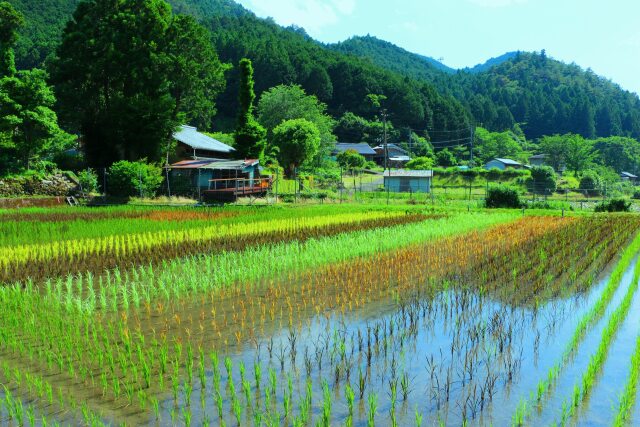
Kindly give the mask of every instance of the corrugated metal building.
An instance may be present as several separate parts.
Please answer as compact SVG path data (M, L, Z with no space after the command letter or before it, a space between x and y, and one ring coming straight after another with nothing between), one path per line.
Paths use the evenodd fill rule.
M431 185L433 174L433 170L392 170L384 172L384 183L385 189L391 192L402 192L423 193L427 193L431 192Z

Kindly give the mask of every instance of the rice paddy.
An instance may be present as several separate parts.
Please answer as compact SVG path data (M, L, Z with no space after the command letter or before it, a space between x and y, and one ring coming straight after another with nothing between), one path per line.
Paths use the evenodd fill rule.
M637 400L640 371L639 217L635 215L523 216L521 211L432 211L419 206L342 205L338 206L201 208L82 208L0 212L0 424L23 425L427 426L432 425L634 425L640 422Z

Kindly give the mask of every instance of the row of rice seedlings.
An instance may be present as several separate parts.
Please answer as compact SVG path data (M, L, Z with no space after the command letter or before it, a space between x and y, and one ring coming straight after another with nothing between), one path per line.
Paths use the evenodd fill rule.
M353 404L356 399L362 400L367 395L367 387L372 394L380 388L372 382L372 378L382 378L382 384L389 387L385 393L391 402L389 417L395 420L395 401L406 402L413 389L411 377L405 372L398 372L398 356L411 349L418 337L418 318L427 319L426 328L433 327L430 321L435 315L434 309L441 310L447 316L453 316L451 322L457 326L452 346L455 354L464 354L464 362L459 362L465 373L461 380L468 383L470 389L479 391L462 399L466 402L462 410L470 418L474 417L486 407L494 393L498 382L508 384L520 362L515 357L508 362L509 349L514 340L512 328L504 328L504 336L495 332L480 335L468 333L468 328L477 332L486 321L476 314L476 308L482 308L482 298L477 299L474 305L464 301L473 296L469 291L438 302L420 302L402 303L396 315L366 327L366 332L355 331L349 336L338 329L316 337L310 329L309 333L312 340L299 339L305 342L311 342L312 350L306 348L304 354L304 369L300 369L295 355L296 329L291 330L286 348L281 342L279 351L272 343L267 343L268 357L281 372L306 372L306 378L299 380L308 383L313 380L312 370L317 369L333 377L334 394L343 382L347 406L351 408L347 420L354 421ZM457 379L447 369L445 382L435 370L431 372L433 384L442 384L442 407L445 403L444 396L446 391L447 401L452 400ZM320 424L324 425L329 421L333 404L326 391L328 386L322 382L322 400L314 399L320 406ZM510 367L503 372L495 367L489 376L483 377L480 371L504 363ZM285 391L281 397L284 407L284 419L289 412L290 404L289 394ZM255 390L260 389L262 368L257 363L254 367L256 374ZM275 371L269 370L269 386L275 391ZM495 349L496 353L492 355L478 351L478 347ZM485 339L495 339L508 344L484 343ZM513 311L505 307L502 311L506 317L513 316ZM263 347L259 345L255 357L260 360ZM235 405L229 396L229 412L234 411ZM507 324L527 324L522 322L504 320ZM304 409L297 420L306 420ZM370 370L377 367L383 369L375 374ZM244 377L241 363L239 376ZM458 315L469 312L469 316L458 317ZM449 365L443 359L439 365ZM473 321L473 326L467 325L467 321ZM228 360L224 361L229 372ZM452 311L448 305L456 305ZM246 382L241 380L244 390ZM305 406L306 399L300 405ZM274 402L276 397L269 397ZM249 410L253 405L247 404ZM487 317L495 318L493 314Z
M575 415L576 411L588 396L595 383L597 376L601 371L607 358L609 348L620 326L627 317L634 296L640 283L640 262L637 262L635 267L632 281L621 303L611 315L602 333L602 336L595 353L590 358L588 366L581 379L580 383L574 386L573 392L570 404L565 401L561 421L563 426L569 418Z
M402 285L406 288L388 287L389 268L402 267L414 259L402 254L398 256L386 256L387 260L383 262L379 256L368 260L357 260L356 264L347 263L288 277L283 281L268 280L263 284L266 293L259 292L260 298L251 298L251 292L229 290L212 292L211 299L202 298L199 306L194 306L192 301L180 299L170 305L158 305L154 311L136 314L136 323L130 326L141 329L161 328L162 333L174 333L179 334L188 329L193 336L210 334L219 335L233 331L238 342L246 338L246 331L263 331L265 325L277 318L285 320L285 325L309 310L315 314L336 308L348 311L364 306L370 301L389 297L394 298L399 293L411 292L428 281L426 274L435 279L440 274L449 273L446 269L433 268L427 272L423 270L416 271L421 275L413 274L402 276ZM446 265L440 260L460 252L460 247L467 247L481 261L490 258L491 251L487 248L501 244L499 240L485 238L483 234L471 240L467 237L440 243L437 250L413 248L411 254L421 254L422 258L416 260L431 265ZM152 324L158 316L177 320L173 327ZM482 254L476 250L485 245L489 244ZM507 246L499 253L508 253L511 246ZM359 270L367 271L367 275L357 276ZM194 313L186 318L182 317L182 313ZM517 224L510 228L517 230L522 228ZM505 242L515 242L514 236ZM476 265L471 259L467 264ZM469 277L475 276L470 269ZM147 318L151 323L145 324Z
M265 245L294 240L304 240L343 233L353 229L364 229L389 226L420 221L428 218L422 215L373 213L368 214L293 220L271 223L265 227L266 222L229 226L219 226L163 232L110 236L106 238L56 242L45 245L36 245L0 248L0 255L5 255L4 261L0 257L0 280L7 282L24 280L28 277L34 280L76 272L89 271L97 273L113 267L155 263L165 259L200 253L218 253L222 251L237 251L253 246Z
M350 341L345 334L336 330L311 342L315 349L305 352L305 366L309 366L308 358L315 354L315 364L321 368L317 374L332 375L333 393L328 392L329 382L322 379L316 389L322 397L316 401L320 412L318 423L328 425L331 421L332 408L334 404L332 396L341 388L340 383L345 383L345 397L350 404L353 420L353 403L357 395L349 384L350 374L364 359L362 354L374 352L373 366L392 366L391 374L382 372L376 375L388 376L389 392L395 399L406 402L411 391L411 380L407 373L397 373L397 355L408 349L417 338L417 318L430 316L426 310L420 315L421 306L416 303L402 306L402 316L399 311L396 316L367 327L366 333L351 334ZM289 367L269 368L267 377L263 377L259 351L253 369L246 370L242 361L239 365L239 386L234 384L232 361L225 357L227 387L221 387L219 361L217 353L210 354L213 365L213 385L211 391L207 391L205 383L200 390L202 412L206 407L205 396L211 394L218 409L219 424L225 422L224 414L228 413L226 420L238 420L239 424L246 423L252 418L259 417L277 421L291 419L294 395L304 396L299 403L300 413L294 417L293 425L308 422L313 393L310 388L314 380L310 369L298 370L295 356L287 354L291 359ZM191 414L191 391L196 389L195 382L188 370L184 379L183 400L174 395L172 414L180 406L185 406L184 414ZM365 397L367 384L372 393L376 391L370 366L365 369L367 380L358 387L359 401ZM286 372L293 372L296 377L306 371L306 376L297 379L296 384L301 383L306 386L307 393L293 393L292 377ZM260 390L264 390L265 406L262 411L258 405ZM273 402L282 402L282 411L275 414L273 410ZM278 359L278 351L272 348L269 352L269 360ZM255 380L249 381L245 371L255 372ZM241 387L244 400L240 402L237 388ZM200 356L199 363L202 371L204 357ZM281 381L277 380L279 370L283 374ZM375 358L384 354L384 358L376 362ZM221 388L227 390L227 394L220 392ZM246 414L247 420L242 420L242 414ZM275 395L277 390L282 390L282 394ZM364 370L360 367L360 378ZM280 347L285 353L287 348ZM483 365L484 360L478 364Z
M637 235L631 244L625 249L610 276L605 287L599 297L590 310L581 317L571 338L557 362L549 370L547 376L538 382L535 393L531 392L529 398L521 400L512 418L513 425L524 425L534 407L540 408L544 401L549 398L563 369L570 361L587 333L604 315L608 306L621 283L624 274L629 267L640 250L640 235Z
M632 411L636 403L636 399L638 387L638 381L640 378L640 335L636 342L635 350L630 361L630 371L628 375L628 379L621 394L619 399L618 410L613 425L617 427L622 427L629 424L632 415Z
M30 220L18 220L24 214L5 215L0 217L0 247L48 243L53 241L76 240L96 238L114 235L137 234L142 233L205 227L214 223L219 224L240 221L241 212L237 211L216 209L153 209L118 211L114 214L110 209L94 209L86 211L72 211L67 213L32 215ZM245 214L245 220L259 221L261 216Z
M481 229L512 220L518 215L511 213L502 213L489 215L465 214L445 218L433 219L428 222L369 229L309 240L255 247L239 252L226 252L204 256L182 258L163 262L157 267L145 264L124 272L116 270L96 279L89 275L76 275L50 281L46 286L46 296L89 311L149 307L161 300L164 304L191 294L200 295L215 289L227 288L237 283L249 292L260 281L266 278L276 279L293 272L392 250L421 242L427 242L450 235Z
M334 205L332 206L307 206L292 208L271 207L215 208L157 208L128 206L122 207L92 208L80 208L46 211L39 211L35 213L16 212L0 215L0 247L68 240L75 240L104 237L112 235L138 234L142 233L206 227L211 225L245 224L264 220L265 217L275 220L284 220L302 217L310 218L350 213L383 212L407 212L418 213L422 209L418 207L384 207L384 209L354 205L345 206Z
M242 236L273 232L283 232L305 228L309 228L342 223L357 222L369 219L379 219L392 216L404 215L404 213L382 212L367 212L369 213L345 214L316 217L301 217L289 219L272 219L257 221L245 224L237 223L211 225L197 229L169 230L121 236L113 235L102 238L69 240L49 242L42 244L26 244L0 248L0 255L2 255L2 266L28 261L37 261L45 258L54 259L59 256L73 257L105 254L112 250L130 254L146 247L179 241L185 241L196 242L222 236L238 238Z
M39 425L48 426L47 416L51 419L52 425L59 425L55 414L66 413L65 418L75 417L75 414L80 414L82 420L86 425L97 426L103 426L102 417L90 409L85 402L78 403L73 395L69 395L60 388L55 389L43 376L25 371L18 368L12 368L6 361L1 364L3 379L0 394L0 422L2 419L3 405L6 409L8 421L14 420L20 426L27 424L31 426ZM23 404L26 400L27 404Z

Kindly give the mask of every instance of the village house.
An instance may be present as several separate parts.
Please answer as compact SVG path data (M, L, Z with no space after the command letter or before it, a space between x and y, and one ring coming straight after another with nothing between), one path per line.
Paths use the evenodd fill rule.
M391 143L392 144L387 144L388 158L388 167L402 167L403 165L411 160L410 156L408 151L395 144ZM382 166L384 163L385 156L384 149L384 145L380 145L373 148L375 151L375 159L376 163Z
M508 169L523 169L527 167L521 163L511 159L500 158L496 158L486 163L484 167L488 170L493 169L505 170Z
M635 184L638 182L638 176L635 175L631 173L622 171L620 175L622 181L627 181L632 183Z
M195 127L183 125L173 134L173 138L177 141L177 147L174 154L175 160L182 160L189 159L193 160L202 159L228 159L232 157L235 151L234 148L198 131Z
M341 153L346 151L351 150L355 151L366 159L366 161L373 161L376 153L367 143L337 143L333 149L331 155L334 157Z

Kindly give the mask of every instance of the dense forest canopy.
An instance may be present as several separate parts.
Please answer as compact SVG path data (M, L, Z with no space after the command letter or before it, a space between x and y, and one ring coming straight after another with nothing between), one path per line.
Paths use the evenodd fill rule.
M185 105L182 118L204 130L230 132L238 126L240 75L238 65L243 58L249 58L255 71L254 88L257 102L272 88L282 85L297 87L320 103L335 125L333 133L340 142L367 142L372 145L379 144L383 136L382 110L388 111L387 132L390 142L402 145L414 156L430 155L447 147L460 162L470 158L468 142L475 126L482 127L497 137L481 138L475 152L477 160L484 160L493 155L510 155L525 161L528 154L541 151L539 146L530 144L545 136L576 134L590 141L600 138L598 152L613 152L619 147L608 148L609 137L640 138L640 99L611 82L573 64L565 64L549 57L544 53L510 52L469 69L453 70L431 58L411 53L399 47L371 36L355 37L338 44L326 45L313 40L301 27L280 27L271 19L261 19L232 0L169 0L175 16L191 15L206 29L213 49L223 66L225 84L212 85L209 92L217 96L207 101L206 96ZM55 84L56 50L67 23L81 1L77 0L9 0L26 18L14 51L19 70L39 67L48 69ZM57 111L64 113L65 97L61 96ZM519 135L514 143L504 144L509 135ZM77 133L82 130L77 126L66 126L67 130ZM192 111L191 104L204 111ZM627 146L617 151L629 153ZM381 101L373 106L371 98ZM203 87L198 93L207 94Z
M576 133L588 138L613 136L640 137L640 99L609 81L579 67L554 60L541 53L511 52L474 68L455 72L432 59L410 53L390 43L371 37L356 37L335 45L324 45L313 40L299 27L282 28L270 19L261 19L231 0L170 0L175 12L193 15L211 32L213 44L222 62L236 64L243 56L252 59L256 73L256 96L279 84L298 84L327 105L329 113L337 119L348 111L372 121L376 114L364 100L369 93L387 95L386 107L395 126L437 131L431 137L437 139L437 132L468 127L471 121L493 131L509 130L518 122L529 139L556 133ZM16 48L18 68L38 67L53 53L65 24L78 4L79 0L9 0L25 16L27 22ZM235 67L228 75L227 89L218 99L218 117L211 127L230 129L234 127L237 108L238 71Z

